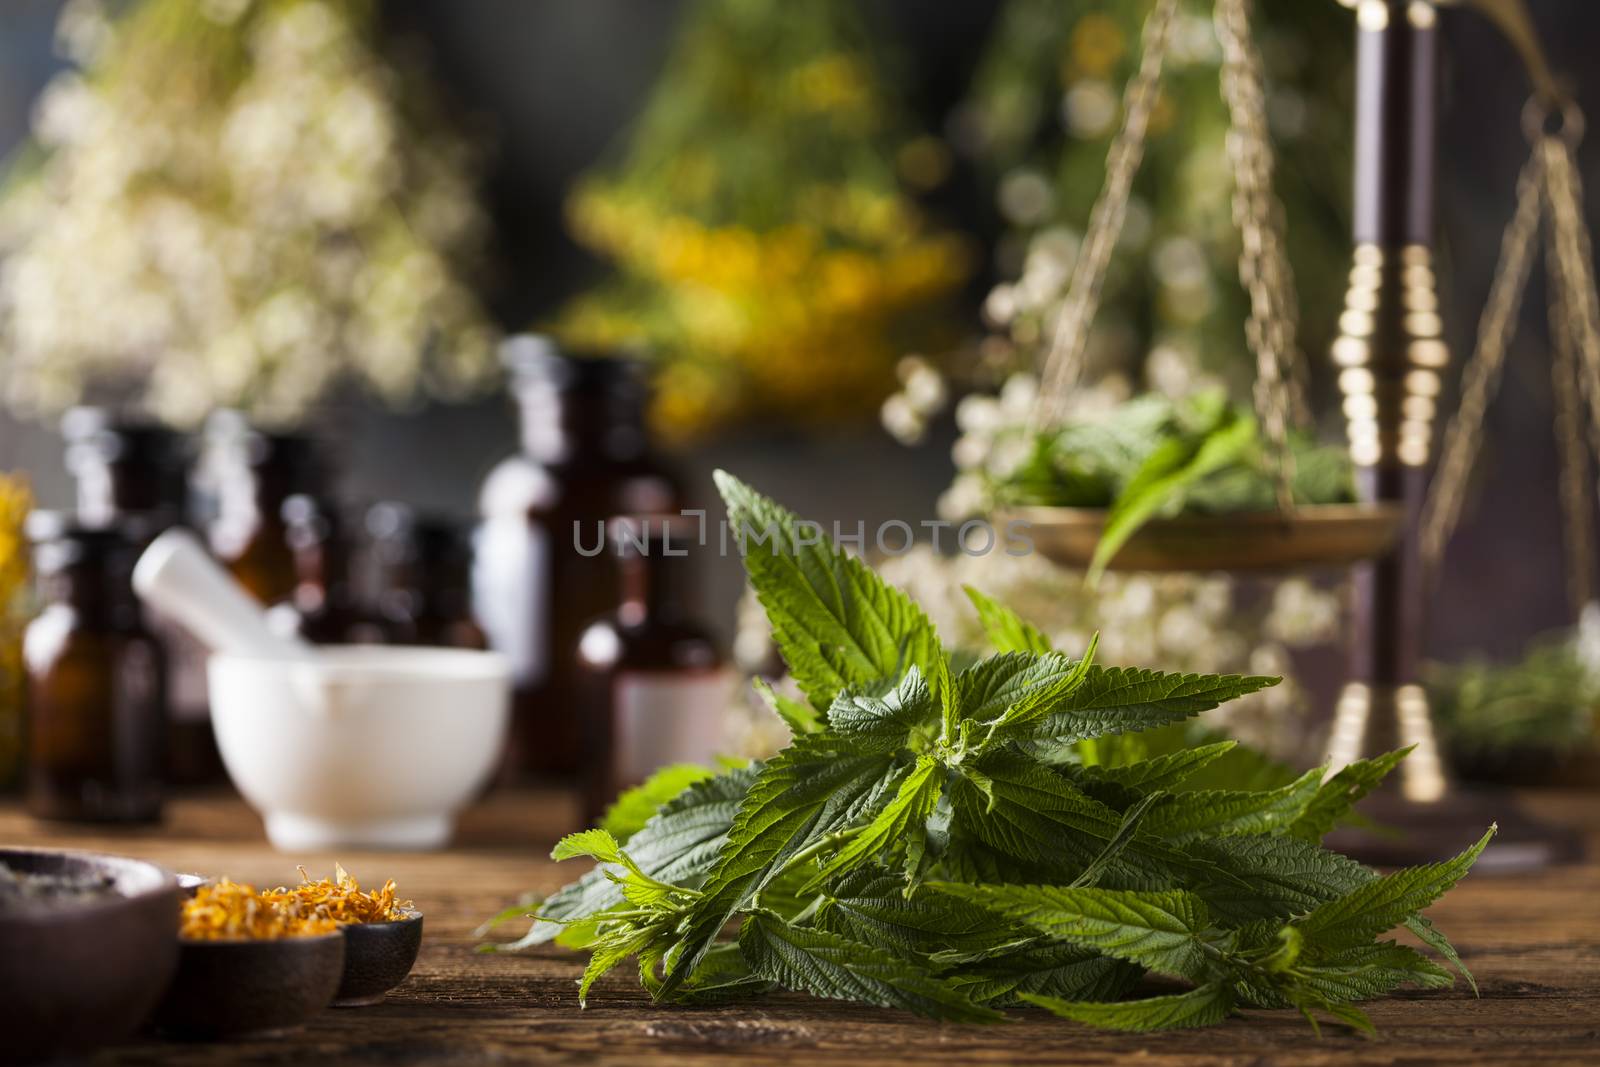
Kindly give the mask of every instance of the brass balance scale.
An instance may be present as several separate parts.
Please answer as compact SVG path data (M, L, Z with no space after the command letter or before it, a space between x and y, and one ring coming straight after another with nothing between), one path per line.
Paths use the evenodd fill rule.
M1257 571L1352 564L1354 609L1349 678L1336 704L1327 754L1332 769L1397 747L1415 746L1394 781L1373 797L1366 813L1392 832L1340 831L1329 843L1378 864L1411 863L1448 855L1497 819L1502 831L1483 866L1522 870L1570 859L1576 852L1576 836L1522 817L1511 799L1454 787L1434 739L1427 699L1418 679L1426 585L1458 521L1487 406L1499 378L1543 220L1548 220L1546 249L1569 576L1576 606L1589 601L1594 581L1584 433L1600 456L1600 309L1573 150L1582 133L1582 113L1549 71L1522 0L1339 0L1355 10L1358 32L1353 257L1338 338L1333 347L1360 504L1301 506L1292 501L1289 426L1308 423L1304 364L1295 343L1295 290L1275 198L1261 61L1251 34L1251 0L1216 0L1214 20L1222 51L1222 91L1230 113L1228 148L1234 179L1233 214L1241 235L1240 275L1252 309L1244 331L1257 368L1253 400L1274 470L1280 507L1276 512L1155 519L1133 536L1111 562L1119 570ZM1523 123L1532 146L1473 353L1465 369L1460 408L1445 436L1437 476L1432 479L1434 423L1449 353L1442 332L1433 262L1436 98L1440 7L1474 6L1498 24L1523 59L1535 88ZM1085 346L1110 254L1119 236L1179 3L1157 0L1143 30L1141 64L1124 92L1124 121L1109 149L1106 173L1043 365L1035 425L1056 422L1081 376ZM1092 509L1022 508L1039 551L1065 566L1083 567L1092 559L1107 513Z

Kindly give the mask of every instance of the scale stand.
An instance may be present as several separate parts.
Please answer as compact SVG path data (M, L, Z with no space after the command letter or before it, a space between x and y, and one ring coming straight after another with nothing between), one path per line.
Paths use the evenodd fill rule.
M1418 529L1433 452L1434 419L1449 354L1442 332L1433 259L1438 10L1429 0L1356 0L1358 28L1353 259L1339 337L1332 347L1361 500L1398 506L1404 515L1402 534L1389 554L1354 569L1350 679L1337 701L1327 755L1332 768L1403 746L1416 747L1361 810L1383 829L1341 830L1328 836L1328 846L1383 867L1445 859L1468 846L1496 821L1501 831L1478 865L1485 870L1530 870L1578 858L1582 849L1576 832L1544 824L1521 813L1511 795L1464 789L1453 783L1434 736L1426 694L1418 680L1424 621L1424 579Z

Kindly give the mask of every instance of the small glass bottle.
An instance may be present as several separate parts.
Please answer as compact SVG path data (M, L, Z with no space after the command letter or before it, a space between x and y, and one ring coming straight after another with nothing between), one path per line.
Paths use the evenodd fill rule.
M592 539L592 527L617 514L673 512L683 506L677 482L651 452L645 421L648 389L640 363L622 358L567 357L545 338L525 334L506 341L502 354L520 411L522 452L501 462L486 479L479 498L483 520L474 538L473 609L493 648L512 660L515 682L511 769L557 780L577 777L583 762L583 722L573 713L576 643L584 625L618 603L617 577L611 561L577 552L574 531L580 524Z
M164 665L161 645L144 626L129 580L138 545L118 531L77 526L49 513L38 513L29 524L45 608L28 626L24 638L28 715L27 809L39 818L146 823L160 818L166 721L164 709Z
M234 577L264 605L271 605L293 594L297 581L295 558L282 512L286 501L295 494L321 492L324 478L314 443L304 436L261 433L250 428L236 412L220 412L208 422L206 437L205 477L215 500L215 513L206 527L212 551Z
M163 426L124 419L103 408L77 407L65 414L61 425L66 444L66 465L77 483L77 522L85 526L116 529L142 546L168 528L189 524L189 445L183 436ZM205 647L178 624L145 606L144 624L163 646L167 673L165 693L168 704L167 779L176 784L202 784L224 781L225 775L210 722Z
M472 616L470 586L471 549L463 532L456 524L442 518L419 516L404 505L387 502L375 505L367 512L367 529L378 561L378 611L395 643L476 649L487 648L487 638Z
M66 466L75 479L77 495L77 521L84 526L108 527L127 516L141 516L154 533L186 521L188 498L188 454L182 436L162 426L125 420L102 408L80 407L71 409L63 416L61 427L66 444Z
M286 499L282 513L294 559L297 581L289 597L270 608L269 622L284 633L295 633L314 644L386 644L389 636L382 620L363 606L350 575L351 549L336 511L312 495L298 494Z
M694 619L688 607L694 574L690 552L700 529L695 521L680 516L642 515L612 519L606 526L608 551L619 574L622 593L618 608L586 627L577 645L579 712L586 727L583 810L587 825L594 825L620 791L640 783L659 767L676 763L710 764L724 749L734 679L708 630Z

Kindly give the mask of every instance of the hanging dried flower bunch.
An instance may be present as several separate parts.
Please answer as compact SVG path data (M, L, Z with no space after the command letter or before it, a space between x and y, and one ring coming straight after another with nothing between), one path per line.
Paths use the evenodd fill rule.
M264 423L293 423L342 378L357 381L391 404L460 394L484 381L492 368L493 333L465 279L480 260L486 224L474 199L474 167L469 148L432 119L414 71L399 72L374 53L374 5L356 0L142 0L114 20L97 0L69 0L58 28L62 45L79 66L53 80L36 107L33 145L17 164L0 203L0 355L7 405L23 413L50 414L92 390L139 405L175 425L193 425L217 406L240 407Z
M965 238L929 225L906 190L937 185L949 167L948 152L933 138L902 138L889 86L878 76L858 5L838 0L697 0L689 9L676 49L617 162L586 177L574 191L568 213L576 239L616 264L615 278L569 303L552 328L576 347L643 346L659 359L654 416L659 430L680 439L741 421L820 423L865 413L895 387L895 364L906 345L928 341L935 311L966 279L973 258Z

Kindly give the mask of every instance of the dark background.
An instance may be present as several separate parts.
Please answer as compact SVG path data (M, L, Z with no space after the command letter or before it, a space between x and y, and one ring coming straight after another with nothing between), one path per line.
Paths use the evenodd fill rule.
M453 110L495 148L494 164L484 192L494 224L499 267L487 298L506 328L523 328L600 274L600 267L574 247L562 227L561 201L572 178L606 153L648 91L668 48L680 4L674 0L412 0L383 7L392 30L424 42ZM1490 414L1477 482L1433 606L1429 649L1447 658L1473 649L1511 655L1529 634L1566 621L1542 282L1536 275L1498 401ZM1443 17L1446 56L1439 197L1445 314L1458 369L1470 345L1526 147L1518 124L1526 83L1513 53L1477 14L1451 9ZM932 517L934 497L950 478L947 425L921 450L903 449L872 425L819 437L746 434L677 456L699 503L711 496L709 469L726 465L809 516L825 521ZM475 404L391 416L353 399L339 402L334 432L348 500L395 498L469 517L483 472L515 445L514 417L508 400L495 397ZM938 129L962 92L997 6L985 0L864 0L900 60L913 105L927 128ZM60 0L6 0L0 7L0 154L24 137L31 100L60 63L50 47ZM1600 42L1600 4L1567 0L1529 0L1555 67L1588 79L1578 90L1586 110L1600 121L1600 76L1592 62ZM0 415L0 468L26 468L46 506L71 503L57 439L51 427L22 426ZM734 564L725 563L707 579L707 609L726 633L739 579ZM971 179L958 176L945 210L960 225L981 226L991 215ZM1586 144L1580 158L1592 184L1600 175L1600 152ZM1302 293L1304 300L1342 301L1342 293Z

